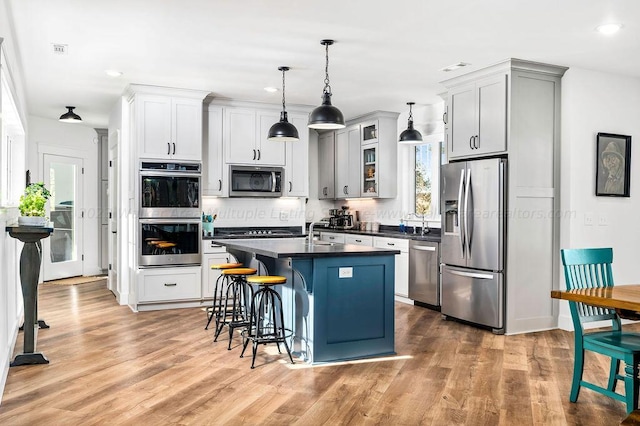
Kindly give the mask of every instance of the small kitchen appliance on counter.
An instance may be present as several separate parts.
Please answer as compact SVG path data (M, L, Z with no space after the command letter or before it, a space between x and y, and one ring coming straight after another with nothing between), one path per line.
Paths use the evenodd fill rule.
M357 212L353 212L349 211L347 206L344 206L340 209L330 209L329 212L330 215L329 220L329 227L336 229L351 229L355 227L354 217L357 217Z

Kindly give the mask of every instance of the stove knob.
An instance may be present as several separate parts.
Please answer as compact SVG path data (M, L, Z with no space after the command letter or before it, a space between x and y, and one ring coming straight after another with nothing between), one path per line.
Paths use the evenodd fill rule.
M270 230L266 233L268 234L272 234L272 231Z

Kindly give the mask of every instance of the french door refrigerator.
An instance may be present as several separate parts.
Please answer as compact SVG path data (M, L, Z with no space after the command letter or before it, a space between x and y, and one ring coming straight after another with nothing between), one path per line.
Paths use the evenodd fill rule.
M492 328L495 333L504 333L505 299L505 285L504 266L505 262L506 184L506 172L507 160L503 157L450 163L442 166L442 193L441 200L443 217L441 247L442 274L441 279L441 311L444 315Z

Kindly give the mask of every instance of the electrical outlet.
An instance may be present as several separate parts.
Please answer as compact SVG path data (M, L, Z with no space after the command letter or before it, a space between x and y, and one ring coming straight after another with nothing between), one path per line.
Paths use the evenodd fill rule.
M608 226L608 222L607 217L603 215L599 215L598 220L598 225L601 226Z
M282 211L279 213L279 217L280 221L288 221L289 219L289 213L286 211Z
M593 226L594 222L594 213L590 212L586 212L584 216L584 225L587 226Z

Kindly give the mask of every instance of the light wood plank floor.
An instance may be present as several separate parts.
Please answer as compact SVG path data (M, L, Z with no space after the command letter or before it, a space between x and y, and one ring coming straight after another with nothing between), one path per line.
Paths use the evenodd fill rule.
M568 402L572 368L572 334L559 330L513 336L500 336L451 321L443 321L437 311L396 303L396 356L381 360L310 367L301 363L292 366L275 348L260 346L256 369L250 370L250 358L239 359L238 337L232 350L227 352L227 338L212 343L213 331L204 331L205 315L202 309L181 309L133 314L128 307L118 306L103 282L72 286L42 285L39 293L40 318L46 320L52 328L38 332L38 348L51 360L49 365L11 367L0 409L0 425L92 425L103 424L160 425L252 424L346 425L617 425L625 416L624 405L583 388L578 404ZM605 358L588 354L585 378L605 382L608 365ZM23 333L19 334L16 353L21 351Z

